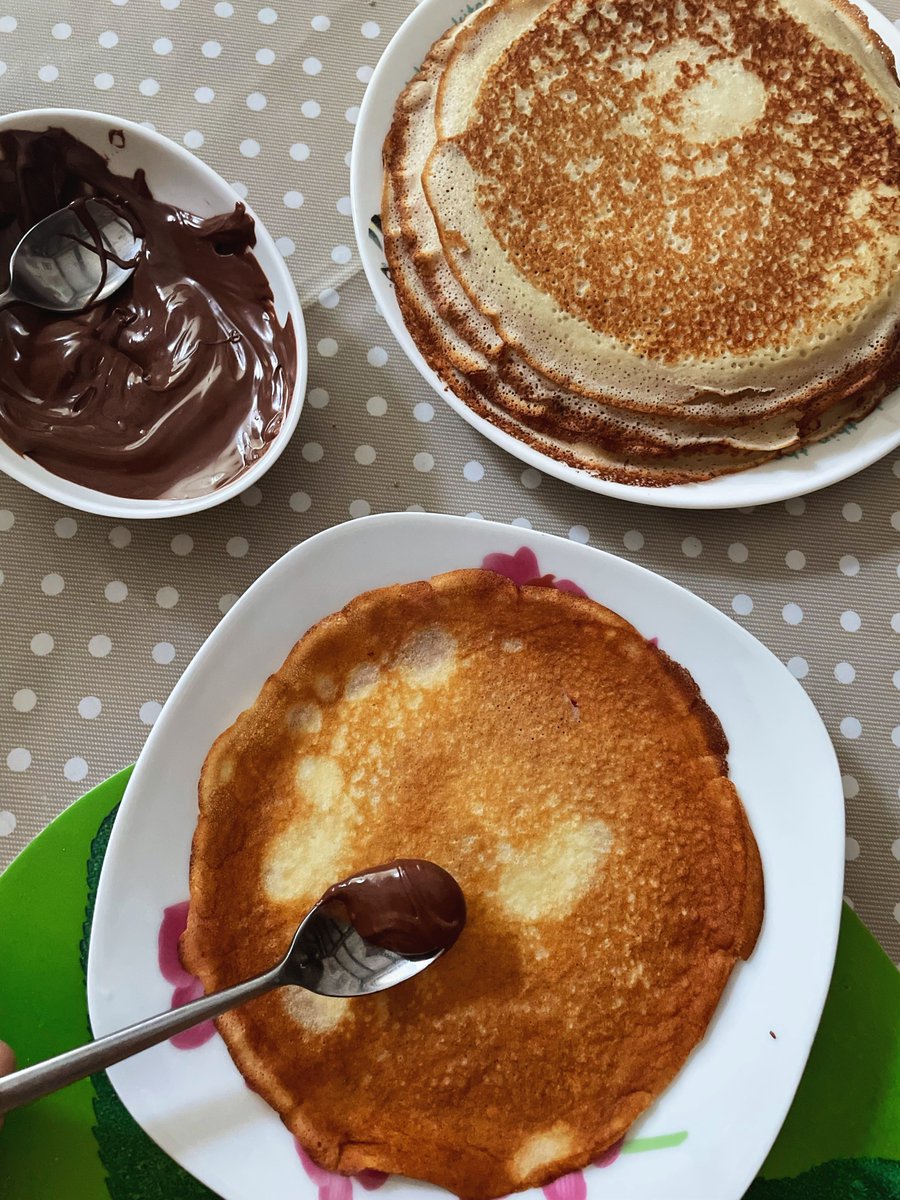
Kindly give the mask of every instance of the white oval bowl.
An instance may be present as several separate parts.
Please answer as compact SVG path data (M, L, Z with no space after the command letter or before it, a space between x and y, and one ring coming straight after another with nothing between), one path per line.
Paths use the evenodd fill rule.
M531 467L586 490L652 506L686 509L729 509L774 502L813 492L858 473L900 445L900 389L888 396L878 409L857 425L849 425L830 438L755 468L703 482L658 488L623 484L597 478L587 471L564 464L512 436L474 412L429 367L406 328L386 268L379 228L371 220L380 214L383 182L382 148L400 92L417 71L430 47L451 25L464 19L480 3L461 0L420 0L386 48L367 87L355 130L351 166L351 208L359 252L375 301L404 353L431 387L470 424L490 440ZM900 31L865 0L851 0L893 53L900 70Z
M49 471L0 440L0 470L31 489L55 501L80 510L116 518L137 519L175 517L201 511L230 500L257 481L277 460L296 429L305 396L308 356L302 311L293 281L269 233L251 207L218 174L190 152L160 134L123 118L83 110L45 108L17 112L0 117L0 131L12 129L41 130L58 126L108 159L113 172L130 176L141 167L154 198L204 217L231 211L238 202L244 205L255 224L256 242L253 252L271 286L276 315L281 323L289 316L294 326L296 343L295 382L279 431L255 463L242 474L221 487L201 495L184 499L139 499L123 497L79 485ZM121 148L111 145L107 134L113 129L124 131L125 143Z

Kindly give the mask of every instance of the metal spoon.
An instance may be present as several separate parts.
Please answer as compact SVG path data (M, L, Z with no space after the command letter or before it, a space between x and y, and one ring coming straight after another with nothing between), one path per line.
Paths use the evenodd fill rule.
M121 211L98 199L87 199L54 212L28 230L13 252L10 262L10 286L0 297L0 309L17 301L60 312L78 311L111 295L131 276L144 244Z
M456 881L440 867L422 860L398 860L430 868L431 878L437 878L453 917L437 947L427 954L401 954L366 940L346 918L353 917L353 906L340 899L341 889L358 886L370 877L383 884L385 873L394 869L396 864L372 869L330 888L302 921L283 960L270 970L254 978L140 1022L83 1046L0 1079L0 1115L36 1100L261 995L279 986L296 985L323 996L354 997L373 994L407 981L427 968L453 944L465 920L465 903ZM435 896L422 888L399 918L398 929L404 919L432 916L426 905ZM366 916L371 917L374 906L368 896ZM383 928L375 936L384 941Z

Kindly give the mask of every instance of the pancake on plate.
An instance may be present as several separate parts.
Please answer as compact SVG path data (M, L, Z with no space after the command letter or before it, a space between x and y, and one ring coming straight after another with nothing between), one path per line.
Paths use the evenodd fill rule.
M183 962L212 991L266 969L282 956L299 921L330 883L396 857L430 859L453 873L467 898L468 924L453 949L418 977L379 995L343 1001L283 988L220 1017L218 1027L240 1071L322 1167L350 1174L368 1168L430 1181L470 1200L484 1200L548 1181L588 1163L619 1138L670 1082L703 1036L735 963L753 950L763 914L763 880L756 843L727 770L725 735L688 673L615 613L584 597L540 586L520 587L489 571L467 570L365 593L308 631L236 723L218 738L204 764L191 866L189 923L182 942Z
M454 393L486 419L547 454L611 480L656 485L699 480L751 467L825 437L868 414L900 380L900 96L891 56L854 7L839 0L739 0L721 7L699 0L648 5L631 0L492 0L438 40L399 98L386 144L382 219L387 257L404 321L424 358Z

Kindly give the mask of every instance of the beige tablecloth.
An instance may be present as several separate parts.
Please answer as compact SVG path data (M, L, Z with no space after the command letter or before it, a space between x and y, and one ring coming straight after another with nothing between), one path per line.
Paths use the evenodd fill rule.
M307 405L291 447L263 481L240 499L204 515L166 523L122 523L68 511L0 478L0 867L77 795L135 757L174 682L230 603L279 555L314 531L366 513L415 507L521 523L609 549L676 580L731 615L774 651L803 682L825 721L841 759L847 807L846 895L892 955L900 960L900 555L900 454L894 454L851 480L805 499L744 512L696 514L649 509L590 495L541 476L484 441L434 395L405 360L375 309L353 248L348 163L354 122L371 69L412 4L405 0L193 0L0 0L0 103L4 111L50 105L86 107L146 122L194 150L249 197L286 256L306 308L312 360ZM882 0L889 17L900 18L900 0Z

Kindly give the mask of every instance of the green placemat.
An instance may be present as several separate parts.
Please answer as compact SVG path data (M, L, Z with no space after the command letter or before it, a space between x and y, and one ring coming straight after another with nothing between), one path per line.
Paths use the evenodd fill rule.
M781 1133L745 1200L900 1200L900 975L853 913L844 908L834 976L822 1020L803 1079ZM97 882L115 812L130 774L130 767L84 796L49 826L0 877L0 1035L14 1046L23 1067L81 1043L89 1034L85 994L86 952ZM124 1109L103 1073L9 1115L0 1137L0 1196L14 1200L208 1200L214 1195L177 1166L145 1135Z

